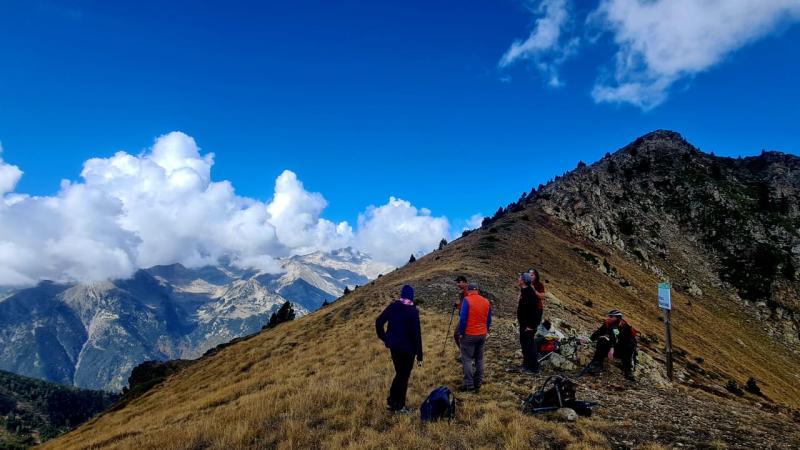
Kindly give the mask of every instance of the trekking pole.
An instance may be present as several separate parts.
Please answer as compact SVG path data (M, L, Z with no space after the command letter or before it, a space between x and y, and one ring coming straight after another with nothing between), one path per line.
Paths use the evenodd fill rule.
M449 331L452 324L453 319L455 310L456 310L456 306L454 305L451 311L451 314L446 334L443 341L443 345L442 349L441 354L444 354L446 346L446 343L448 339L449 335Z

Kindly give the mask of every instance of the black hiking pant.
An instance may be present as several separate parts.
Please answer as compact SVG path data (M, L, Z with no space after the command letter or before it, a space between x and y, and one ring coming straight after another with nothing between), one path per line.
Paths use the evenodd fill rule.
M622 362L622 370L626 373L630 372L633 368L633 364L634 346L621 343L614 345L607 339L598 339L596 342L596 348L592 363L602 365L610 350L613 346L614 350L614 357Z
M538 371L539 367L538 358L538 349L534 337L535 330L526 332L523 326L519 326L519 337L523 358L523 362L522 364L524 368L534 371Z
M414 359L414 355L408 353L391 350L391 355L395 370L395 376L391 385L387 401L387 405L393 410L398 410L405 407L407 389L408 385L408 381L413 368Z

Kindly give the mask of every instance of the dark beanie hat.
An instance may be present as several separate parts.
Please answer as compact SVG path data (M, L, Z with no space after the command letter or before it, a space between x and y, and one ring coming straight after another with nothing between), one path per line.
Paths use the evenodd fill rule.
M413 288L409 285L404 285L401 290L401 298L402 298L413 301L414 299L414 292Z

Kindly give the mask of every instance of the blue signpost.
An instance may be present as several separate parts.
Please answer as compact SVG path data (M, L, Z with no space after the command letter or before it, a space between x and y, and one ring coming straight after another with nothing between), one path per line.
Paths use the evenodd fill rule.
M669 282L665 282L658 285L658 305L663 310L664 315L666 350L667 375L669 380L672 381L673 377L672 342L671 344L671 320L670 316L671 310L671 291Z

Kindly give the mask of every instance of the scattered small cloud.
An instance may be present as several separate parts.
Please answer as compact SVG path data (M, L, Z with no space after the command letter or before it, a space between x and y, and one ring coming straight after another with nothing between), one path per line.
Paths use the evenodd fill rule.
M567 0L542 0L536 8L531 8L532 12L538 16L528 37L524 40L515 40L499 62L499 68L506 68L520 61L530 60L536 69L542 73L551 87L560 87L563 83L559 77L559 67L576 52L579 41L578 37L566 38L564 31L572 22Z
M582 46L597 45L602 35L610 35L616 51L608 66L599 68L597 81L590 93L596 103L627 103L646 111L663 103L676 84L715 67L736 51L771 34L783 26L800 21L800 3L796 0L741 0L735 1L713 0L707 1L685 0L600 0L597 7L579 17L570 0L540 0L529 8L537 17L527 40L514 42L500 60L499 68L505 68L519 61L527 60L546 77L548 86L557 87L564 84L558 72L564 61L575 56ZM577 22L585 23L581 37L571 36Z
M690 77L714 67L735 51L771 33L782 24L800 20L800 3L796 0L747 0L725 1L663 0L602 0L596 11L590 17L590 22L610 32L618 49L615 57L613 76L601 78L592 91L592 97L598 102L630 103L644 110L651 109L666 100L670 89L677 81Z
M465 225L462 229L461 232L478 228L481 226L484 219L483 215L479 213L473 215L466 221Z

